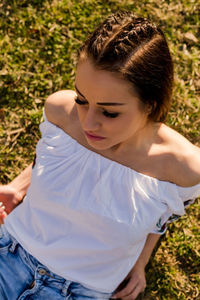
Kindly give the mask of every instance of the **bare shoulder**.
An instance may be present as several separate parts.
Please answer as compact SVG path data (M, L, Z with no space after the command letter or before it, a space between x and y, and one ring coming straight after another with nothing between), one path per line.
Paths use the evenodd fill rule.
M174 130L164 124L161 128L161 135L165 144L166 144L167 153L165 161L164 166L167 171L167 176L171 182L184 187L189 187L200 183L200 148L194 145L188 140L183 136Z
M46 115L48 120L54 124L62 128L69 120L69 118L73 111L74 105L74 100L76 96L76 93L72 90L62 90L57 92L56 92L49 96L46 101L44 106Z

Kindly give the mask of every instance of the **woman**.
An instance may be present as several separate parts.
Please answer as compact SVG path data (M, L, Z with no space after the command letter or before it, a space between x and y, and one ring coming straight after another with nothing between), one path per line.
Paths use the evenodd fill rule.
M5 207L4 214L12 212L5 219L1 229L0 290L1 299L107 299L111 298L134 299L145 289L145 267L160 235L165 232L165 225L174 214L179 216L184 214L184 207L200 195L200 150L179 134L164 124L170 107L173 82L173 68L172 61L164 35L160 29L146 19L134 17L130 12L113 14L97 28L80 49L75 85L75 91L63 90L51 95L45 103L44 116L45 121L39 126L43 136L37 145L35 163L27 168L9 185L1 187L1 199ZM24 201L13 210L17 203L21 202L26 193Z

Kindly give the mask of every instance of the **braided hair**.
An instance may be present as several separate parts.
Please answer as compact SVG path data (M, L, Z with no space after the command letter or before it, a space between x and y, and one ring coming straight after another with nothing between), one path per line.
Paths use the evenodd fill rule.
M118 12L111 15L101 24L97 28L88 38L79 50L79 60L81 60L89 58L96 68L120 74L124 79L129 81L138 95L141 103L141 107L150 109L149 115L149 119L158 122L162 122L166 120L167 114L170 109L173 85L173 63L165 37L161 29L157 26L153 24L147 19L135 16L130 12Z

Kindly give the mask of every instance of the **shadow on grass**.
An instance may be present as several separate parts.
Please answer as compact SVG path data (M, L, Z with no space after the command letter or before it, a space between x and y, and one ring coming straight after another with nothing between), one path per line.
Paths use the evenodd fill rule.
M197 274L195 275L199 274L200 263L200 259L199 255L196 250L190 247L192 246L185 244L182 246L184 247L184 251L183 252L182 250L180 255L180 251L182 244L177 250L177 252L176 259L179 264L179 268L183 270L185 274L189 277L192 275Z

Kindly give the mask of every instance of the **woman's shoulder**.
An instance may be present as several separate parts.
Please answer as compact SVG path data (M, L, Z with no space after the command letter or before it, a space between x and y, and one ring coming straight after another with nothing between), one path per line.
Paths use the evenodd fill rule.
M49 121L59 127L64 129L70 123L73 118L74 110L74 100L76 97L76 93L72 90L63 90L56 92L49 96L46 101L44 106L45 112L45 114L48 120Z
M159 134L162 139L165 150L166 155L164 161L164 167L170 182L172 182L180 186L187 187L193 186L200 183L200 148L194 145L182 135L176 131L166 125L162 124Z

